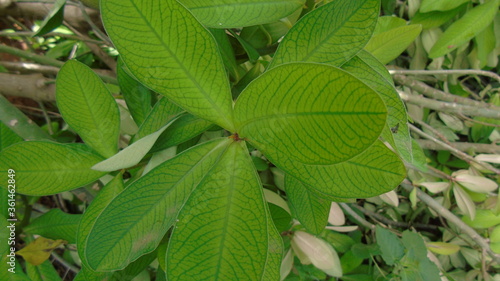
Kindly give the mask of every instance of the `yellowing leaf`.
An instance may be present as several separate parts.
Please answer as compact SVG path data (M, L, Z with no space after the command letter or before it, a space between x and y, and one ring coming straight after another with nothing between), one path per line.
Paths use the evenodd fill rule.
M438 193L443 191L447 189L450 185L448 182L423 182L418 185L423 186L431 192L434 193Z
M59 246L67 242L61 239L55 240L48 239L43 237L40 237L22 249L16 252L17 254L21 256L29 263L36 266L41 264L45 261L50 257L51 252Z
M429 242L431 243L427 243L427 248L431 251L438 254L445 255L450 255L455 253L459 251L460 250L460 246L454 244L441 242Z
M399 200L397 195L395 191L393 189L392 191L379 195L379 198L384 202L392 206L397 207L398 207L399 203Z

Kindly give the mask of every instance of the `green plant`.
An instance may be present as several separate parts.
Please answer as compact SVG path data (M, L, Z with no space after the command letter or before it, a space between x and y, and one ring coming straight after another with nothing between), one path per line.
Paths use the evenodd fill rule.
M26 141L7 147L0 152L1 185L5 185L8 168L16 171L17 193L33 196L51 195L81 187L99 180L106 184L79 220L76 243L83 266L78 276L79 280L94 280L143 268L157 256L159 263L158 275L164 270L169 280L278 280L284 242L277 230L279 206L264 194L280 192L274 185L263 187L255 166L259 161L248 154L255 149L274 165L276 174L285 173L285 190L295 215L309 232L319 234L326 225L330 202L371 197L393 190L407 174L401 158L412 164L413 156L405 109L384 66L363 48L370 40L378 18L380 2L376 0L330 2L308 13L289 30L273 57L264 73L241 86L242 92L231 93L227 74L237 76L238 70L231 70L232 61L228 59L227 36L215 28L232 28L267 22L269 15L260 13L268 10L278 19L292 13L304 3L297 1L282 1L273 11L258 4L229 6L222 10L215 2L182 1L183 5L175 1L104 0L100 3L104 25L120 56L118 72L119 83L131 114L139 128L127 147L119 151L120 109L103 82L85 65L77 61L68 61L59 72L57 80L57 104L66 123L78 134L85 144L64 144L47 141ZM285 224L285 230L291 228L289 216ZM165 96L157 101L154 92ZM179 153L167 150L176 146ZM251 60L251 46L246 47Z

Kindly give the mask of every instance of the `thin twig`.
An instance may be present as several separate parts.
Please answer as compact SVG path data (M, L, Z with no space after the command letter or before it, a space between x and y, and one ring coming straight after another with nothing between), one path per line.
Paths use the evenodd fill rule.
M413 125L409 124L410 129L419 135L425 138L433 141L438 144L442 146L444 150L448 150L449 151L459 158L467 162L467 163L474 162L491 171L492 171L497 174L500 174L500 170L487 163L480 161L477 160L465 153L450 145L445 143L426 133L422 131Z
M339 203L339 204L353 219L357 221L357 223L362 225L367 228L373 230L377 227L376 226L370 223L360 216L345 203Z
M468 151L470 150L477 153L483 153L500 154L500 146L496 144L484 144L480 143L460 142L451 142L450 145L462 151ZM443 150L442 146L441 146L430 140L418 139L417 141L420 146L424 149L435 150Z
M430 196L423 192L419 189L414 187L409 181L405 180L401 185L404 189L410 192L416 189L417 197L428 206L441 216L448 220L448 222L452 223L458 227L463 233L467 235L479 246L483 249L498 263L500 263L500 255L494 253L491 249L487 240L482 237L472 228L463 222L463 221L441 205Z
M105 42L88 38L82 38L78 36L75 35L56 32L52 32L39 36L42 37L60 37L62 38L74 40L88 42L95 44L106 44ZM0 32L0 37L33 37L36 33L37 32L25 31L19 31L17 32Z
M80 270L80 269L67 261L62 257L57 254L58 253L52 252L51 254L53 258L65 267L73 272L77 274Z
M493 72L473 69L462 69L440 70L408 70L399 69L395 70L388 70L391 75L403 74L404 75L452 75L456 74L463 75L477 75L486 76L494 79L500 82L500 76Z
M470 118L462 114L457 114L457 116L467 121L471 121L470 122L493 127L500 128L500 125L491 123L485 122Z
M414 95L408 94L402 91L398 91L401 99L408 103L422 106L431 109L439 111L459 114L463 114L471 116L478 116L496 119L500 119L500 107L492 107L486 106L489 104L473 105L475 106L469 105L461 104L453 102L443 102L432 99L429 99L418 95Z

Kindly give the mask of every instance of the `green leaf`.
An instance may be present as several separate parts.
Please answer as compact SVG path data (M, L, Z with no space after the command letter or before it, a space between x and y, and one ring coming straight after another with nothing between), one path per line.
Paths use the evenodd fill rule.
M189 140L199 135L214 125L210 122L190 114L185 114L178 119L173 122L160 136L151 150L151 152L156 152L179 144Z
M120 87L120 91L124 98L131 115L136 123L139 127L144 121L150 112L152 108L151 104L152 100L153 92L137 81L127 73L124 69L125 66L120 58L117 66L117 77Z
M179 116L175 117L168 123L163 127L157 131L138 140L121 151L113 156L103 161L98 163L91 168L99 171L106 171L108 172L128 168L138 164L142 158L146 155L153 146L156 141L165 130L174 122L179 118Z
M348 60L364 47L370 38L376 23L381 3L377 0L361 0L359 1L334 1L318 8L307 14L291 28L280 44L273 59L269 68L282 64L290 62L305 61L327 63L335 66L339 66L344 62Z
M389 30L373 36L370 40L365 46L365 50L369 52L379 60L382 64L386 64L398 57L415 39L420 33L423 28L419 25L408 25Z
M285 163L281 168L291 175L301 180L312 192L320 194L329 198L331 195L337 199L334 200L350 198L366 198L376 196L392 190L405 178L406 172L404 165L398 156L384 145L381 141L377 141L374 145L357 156L347 161L341 163L330 165L309 165L290 161Z
M69 214L64 212L60 209L51 209L50 211L31 221L30 224L23 228L23 231L27 233L40 235L47 238L54 239L62 239L67 241L71 244L75 244L78 226L82 215L78 214Z
M438 1L432 0L422 0L419 10L420 12L425 13L433 11L446 11L451 10L459 6L468 2L470 2L470 0L442 0Z
M388 230L377 225L376 230L376 235L377 243L382 253L382 257L388 265L393 265L403 257L405 253L404 251L404 247L399 238L395 234Z
M64 64L58 74L56 82L56 96L57 104L61 114L66 122L78 133L84 142L95 150L104 157L109 157L115 154L118 149L118 142L120 126L120 120L118 106L104 84L96 74L89 68L83 64L75 60L70 60Z
M24 140L2 122L0 122L0 151L1 151L11 145L20 142Z
M161 98L155 105L140 127L138 132L136 134L132 139L132 143L133 142L138 139L140 139L157 131L169 122L173 118L183 111L183 109L174 104L166 98Z
M43 263L39 265L35 266L28 263L26 265L26 271L31 281L62 281L58 273L51 262L47 260Z
M229 74L231 81L239 81L240 79L239 69L238 65L236 61L235 54L233 48L229 39L229 36L224 29L209 28L209 30L214 37L218 45L218 49L221 54L222 61Z
M92 151L87 146L80 144L61 144L43 141L32 141L30 142L23 142L10 146L6 149L0 152L0 186L6 188L8 169L14 169L16 173L16 192L27 195L38 196L50 195L77 188L93 182L106 173L91 170L90 167L104 159Z
M463 17L452 24L437 41L429 52L429 58L435 58L443 56L458 48L478 34L488 26L493 20L497 12L499 0L491 0L481 5L477 6L466 13Z
M293 63L280 66L268 71L254 81L242 92L235 105L235 113L239 136L247 139L260 150L277 166L290 163L311 164L331 164L345 161L360 153L371 145L379 136L384 126L386 118L386 109L384 103L376 92L351 75L337 68L321 64L305 63Z
M450 20L454 17L468 5L464 5L456 8L452 10L446 11L436 11L432 12L424 13L417 12L411 20L411 24L421 24L423 29L429 29L434 27L438 27L442 25Z
M231 95L226 73L214 38L194 17L191 13L175 0L155 1L123 0L106 0L101 3L103 22L109 35L131 73L142 83L153 90L164 95L189 112L213 122L230 131L234 131Z
M384 66L374 57L366 51L362 50L354 57L343 65L342 68L360 79L378 93L379 93L387 108L388 114L386 122L389 128L397 128L397 130L393 130L393 137L397 150L404 160L409 163L413 163L411 139L407 122L407 115L404 103L402 101L393 84L391 76Z
M209 27L220 28L233 28L274 22L286 17L291 14L304 5L304 0L214 0L181 0L180 2L188 8L200 22Z
M265 281L268 280L280 280L280 268L282 260L284 249L283 242L280 233L276 229L271 219L269 217L267 226L268 230L268 248L267 259L265 267L263 276L261 280Z
M294 215L305 228L312 234L318 234L322 232L327 224L331 203L317 196L306 188L302 183L291 176L287 175L285 178L285 186L289 205Z
M217 164L210 171L192 194L181 211L169 242L166 259L168 280L263 280L264 270L267 260L269 240L268 216L260 182L247 151L245 142L232 142Z
M128 264L141 256L154 250L167 231L173 224L179 210L184 204L190 194L200 183L218 160L230 141L229 139L218 139L195 147L184 152L157 167L133 183L115 198L111 202L97 217L96 221L90 228L88 236L82 246L84 250L82 261L92 269L98 271L118 270L125 268Z
M45 18L43 22L40 24L40 28L37 31L33 36L33 37L37 36L41 36L47 34L61 25L64 19L64 9L66 2L66 0L56 0L54 3L50 12Z

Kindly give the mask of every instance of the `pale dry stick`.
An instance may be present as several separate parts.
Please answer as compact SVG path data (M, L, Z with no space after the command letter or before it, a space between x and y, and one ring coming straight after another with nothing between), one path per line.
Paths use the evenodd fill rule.
M43 37L60 37L62 38L74 40L87 42L95 44L106 44L105 42L97 40L86 38L81 38L78 36L63 33L55 32L50 32L40 36ZM18 31L16 32L0 32L0 37L30 37L34 36L37 32L25 31Z
M58 253L52 252L51 254L53 258L69 270L77 274L80 270L79 268L71 264L62 257L57 254Z
M444 218L449 222L457 226L462 232L470 237L476 244L487 252L492 258L495 262L500 263L500 255L494 253L491 249L487 240L482 237L472 228L463 222L463 221L441 205L430 196L423 192L419 189L414 187L407 179L401 185L404 189L410 192L416 189L417 195L418 198L437 213Z
M496 144L468 143L470 142L451 142L450 145L462 151L466 151L471 150L477 153L483 153L500 154L500 146ZM418 139L417 141L423 149L438 150L442 149L442 147L434 142L430 140Z
M370 223L364 219L360 216L345 203L339 203L339 204L349 215L353 217L353 219L357 221L358 223L371 230L375 230L376 226Z
M467 121L471 121L470 122L479 124L487 126L495 127L500 128L500 125L490 123L486 122L479 121L468 117L462 114L457 114L457 116Z
M404 75L394 75L393 78L396 83L409 87L418 92L428 97L435 99L444 101L457 103L465 105L476 106L493 109L500 110L500 107L482 102L473 100L448 93L441 91L430 86L420 81L416 80Z
M500 119L500 107L492 106L488 106L489 104L480 103L479 105L469 105L461 104L454 102L444 102L426 98L418 95L414 95L408 94L402 91L397 91L403 101L412 104L423 106L423 107L439 111L458 114L463 114L471 116L477 116L490 118L495 119Z
M491 165L481 161L479 161L475 159L469 155L446 143L441 141L434 137L422 131L413 125L409 124L410 129L419 135L436 143L442 146L444 150L447 150L459 158L467 162L467 163L474 162L491 171L492 171L497 174L500 174L500 170L496 168Z
M399 69L395 70L388 70L391 75L403 74L404 75L453 75L457 74L462 75L477 75L486 76L494 79L500 82L500 76L495 73L488 71L479 70L471 69L462 69L440 70L414 70Z

